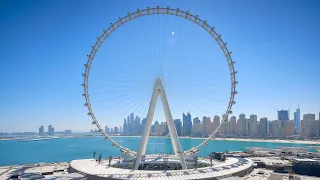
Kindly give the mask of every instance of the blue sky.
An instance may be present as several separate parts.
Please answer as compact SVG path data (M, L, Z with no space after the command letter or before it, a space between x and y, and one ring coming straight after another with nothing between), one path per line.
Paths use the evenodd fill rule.
M277 119L277 109L291 109L291 118L295 108L300 104L301 114L310 113L320 114L320 85L319 81L320 65L318 51L320 46L319 23L320 2L316 1L300 1L294 0L268 1L126 1L31 1L0 1L1 38L0 45L1 73L0 132L25 131L36 131L39 126L53 124L57 130L71 129L75 131L87 131L93 128L84 105L81 84L86 56L90 51L90 46L94 44L97 36L113 22L130 12L147 7L165 6L187 10L205 20L219 32L233 54L238 74L238 88L239 94L236 98L237 103L233 109L234 115L244 114L257 114L259 118L267 116L270 120ZM98 54L93 66L90 88L92 95L93 106L103 123L110 126L122 124L122 120L131 110L139 110L143 117L152 89L152 80L159 75L164 76L164 70L154 68L172 66L172 77L163 77L174 117L179 118L180 111L188 111L195 114L212 116L223 112L228 84L213 93L210 88L216 88L215 84L223 83L228 80L225 61L212 39L193 24L179 19L153 16L151 20L147 18L135 21L120 28L105 42ZM177 60L183 56L193 56L187 63L168 65L170 57ZM164 54L165 61L157 55L156 43L160 42L160 54ZM158 105L156 119L162 121L161 110ZM132 84L137 85L119 90L114 87ZM160 22L160 40L157 41L157 22ZM121 103L126 100L130 101L128 106ZM212 65L210 59L218 60ZM139 100L131 100L132 96ZM150 60L144 65L145 59ZM217 108L210 107L213 103ZM144 34L148 40L143 40ZM124 84L118 83L124 79Z

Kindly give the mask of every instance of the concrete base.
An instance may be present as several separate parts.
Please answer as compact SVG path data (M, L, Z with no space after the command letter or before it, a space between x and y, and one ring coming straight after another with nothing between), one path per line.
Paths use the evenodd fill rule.
M249 159L229 157L225 162L213 161L213 167L210 166L201 168L184 170L163 170L159 171L151 170L138 170L118 168L112 167L112 165L120 160L113 160L110 168L108 160L104 160L99 164L95 159L91 159L73 160L70 164L70 168L74 171L87 177L91 179L152 179L174 179L178 180L193 179L219 179L232 176L243 176L251 172L253 168L253 161ZM206 161L209 162L208 158Z

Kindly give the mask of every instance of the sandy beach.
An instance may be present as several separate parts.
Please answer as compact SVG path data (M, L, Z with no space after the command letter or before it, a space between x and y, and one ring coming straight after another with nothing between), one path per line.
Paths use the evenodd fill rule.
M240 141L257 142L264 142L281 143L288 143L303 144L320 145L320 141L303 140L287 140L271 139L248 139L232 138L215 138L215 140L225 140L236 141Z
M271 139L257 139L249 138L251 139L235 138L216 138L211 140L220 140L237 141L255 142L264 142L281 143L289 143L302 144L319 145L320 145L320 140L317 141L313 140L289 140ZM198 139L203 140L206 138L196 137L188 137L185 136L181 137L178 138ZM170 137L160 136L151 136L149 137L158 138L168 138ZM141 137L139 136L109 136L112 137Z
M237 141L256 142L263 142L282 143L290 143L301 144L316 145L320 145L320 140L289 140L271 139L258 139L250 138L246 139L242 138L216 138L211 140L220 140ZM81 138L98 137L104 137L100 135L96 136L74 136L70 135L68 136L54 137L57 138ZM178 138L182 138L195 139L203 140L206 138L196 137L189 137L183 136ZM113 138L116 137L125 137L138 138L141 136L109 136ZM156 138L169 138L171 137L163 136L151 136L149 137ZM18 140L16 139L0 139L1 140Z

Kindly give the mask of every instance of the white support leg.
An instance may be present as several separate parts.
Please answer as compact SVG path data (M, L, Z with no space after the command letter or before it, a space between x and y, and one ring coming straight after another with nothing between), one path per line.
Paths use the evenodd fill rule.
M150 103L147 116L147 120L145 121L143 133L141 137L140 144L138 150L136 159L135 168L137 170L141 161L141 157L145 152L149 136L150 131L151 129L154 113L156 105L158 94L158 89L156 85L158 83L156 83L154 88Z
M141 161L141 157L145 152L153 119L155 109L158 95L160 95L165 115L166 121L168 126L169 132L175 153L179 158L182 166L182 169L187 169L186 163L184 158L183 153L177 133L177 132L175 128L172 116L166 96L163 86L161 78L157 78L155 84L148 111L147 118L147 119L144 126L144 130L141 138L136 160L135 169L137 170Z
M161 88L162 88L159 93L160 93L160 95L164 111L169 132L173 146L175 153L179 158L182 168L183 169L187 169L186 163L184 157L183 151L181 147L180 143L175 126L173 120L171 112L169 106L166 96L165 89L164 91L163 87L161 82Z

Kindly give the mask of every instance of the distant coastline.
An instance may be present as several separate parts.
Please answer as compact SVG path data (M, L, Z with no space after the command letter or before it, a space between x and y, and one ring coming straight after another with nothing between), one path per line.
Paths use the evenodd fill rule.
M274 139L268 139L248 138L224 138L218 137L211 140L221 140L236 141L255 142L260 142L285 143L302 144L313 145L320 145L320 140L294 140ZM79 138L98 137L102 137L102 135L94 134L85 134L83 135L72 135L64 136L44 137L33 137L7 138L0 138L0 141L13 140L24 141L29 141L48 140L60 138ZM109 137L115 137L134 138L139 138L142 136L125 136L117 135L113 135ZM197 139L202 140L206 138L196 137L192 137L183 136L178 138L195 139ZM167 136L151 136L149 137L156 138L170 138Z
M272 139L263 139L247 138L249 139L241 138L215 138L210 140L220 140L237 141L255 142L264 142L281 143L285 143L302 144L319 145L320 145L320 141L312 140L290 140ZM198 139L202 140L206 138L196 137L191 137L183 136L178 138L194 139ZM151 136L149 137L158 138L168 138L170 137L162 136ZM140 136L109 136L112 137L142 137Z

